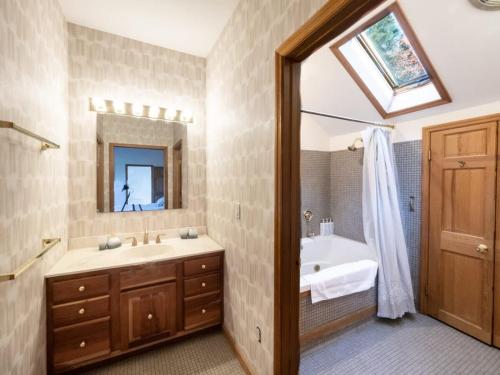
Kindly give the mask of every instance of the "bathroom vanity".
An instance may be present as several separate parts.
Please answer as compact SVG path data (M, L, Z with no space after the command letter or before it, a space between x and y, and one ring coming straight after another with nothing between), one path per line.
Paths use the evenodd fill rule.
M119 249L104 251L93 249L70 250L46 276L47 310L47 365L49 374L65 372L144 349L221 324L223 319L223 249L206 235L194 240L167 239L164 243L133 247L126 245Z

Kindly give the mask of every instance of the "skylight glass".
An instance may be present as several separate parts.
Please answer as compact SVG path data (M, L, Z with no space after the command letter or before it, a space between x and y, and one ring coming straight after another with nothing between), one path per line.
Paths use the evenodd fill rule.
M356 36L365 49L393 89L400 89L411 85L427 83L430 79L428 73L420 61L415 51L394 14L392 12Z

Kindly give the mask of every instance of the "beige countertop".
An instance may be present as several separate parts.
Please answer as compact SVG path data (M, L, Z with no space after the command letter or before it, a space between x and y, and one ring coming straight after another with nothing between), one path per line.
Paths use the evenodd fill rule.
M176 259L185 257L201 255L216 252L223 251L222 247L205 234L195 239L183 240L179 238L170 238L163 240L161 244L157 244L153 241L146 245L140 245L133 247L129 244L125 244L116 249L99 251L97 247L69 250L45 275L46 278L114 268L119 267L142 264L152 262Z

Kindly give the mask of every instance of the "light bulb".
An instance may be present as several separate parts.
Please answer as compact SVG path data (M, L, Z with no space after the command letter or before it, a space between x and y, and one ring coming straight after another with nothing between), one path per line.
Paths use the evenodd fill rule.
M125 103L121 101L114 101L113 104L114 109L115 113L124 114L125 112Z
M144 106L141 104L133 104L132 109L134 115L137 116L143 116L144 112Z
M168 120L174 120L176 118L177 114L177 110L173 109L174 108L170 108L166 111L165 118Z
M104 100L100 98L92 98L92 104L94 108L95 111L102 112L106 112L107 108L106 109L106 104Z
M181 116L181 121L184 122L191 122L193 119L193 115L191 111L182 111Z

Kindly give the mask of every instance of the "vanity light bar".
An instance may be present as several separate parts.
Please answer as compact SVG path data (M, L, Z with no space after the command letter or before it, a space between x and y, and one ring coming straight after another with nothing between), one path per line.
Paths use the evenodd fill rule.
M102 113L108 113L140 117L184 123L193 123L193 114L189 111L183 111L172 108L166 108L119 101L107 100L93 97L95 98L89 98L89 107L90 111Z

